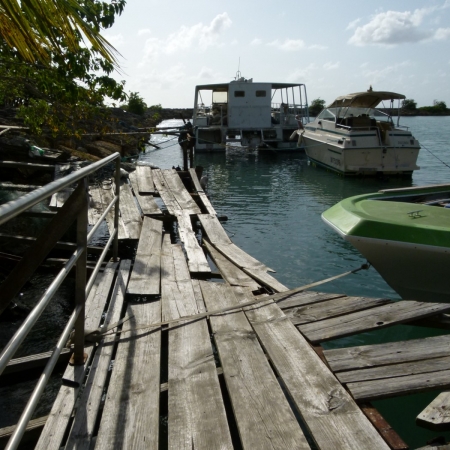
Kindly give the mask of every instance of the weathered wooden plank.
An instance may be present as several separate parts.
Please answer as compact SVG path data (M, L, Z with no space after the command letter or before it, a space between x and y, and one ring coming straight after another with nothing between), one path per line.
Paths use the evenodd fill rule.
M133 239L135 240L139 239L140 234L142 225L142 219L135 200L134 196L133 196L129 185L125 182L121 180L120 193L120 206L119 206L121 217L126 228L129 239Z
M181 209L176 200L173 194L167 185L161 170L159 169L153 169L153 180L156 188L170 215L174 215L177 210Z
M314 322L325 319L339 316L362 310L364 310L390 303L392 303L392 300L379 298L347 297L342 297L317 303L286 309L284 311L287 316L292 321L294 325L299 325Z
M336 379L332 373L280 309L273 303L245 308L246 315L293 401L310 431L319 448L323 450L350 449L388 449L387 445L348 393ZM235 294L240 295L240 303L249 300L243 288L234 287Z
M423 359L444 357L450 354L450 336L447 335L404 341L372 345L359 346L336 349L324 350L324 355L333 372L372 367L379 365L384 365L411 361L415 361Z
M446 370L450 370L450 356L447 357L433 358L417 361L405 362L396 364L384 365L365 369L361 369L342 372L336 374L341 383L358 382L378 379L398 377L423 373L431 373Z
M62 385L54 402L50 413L35 449L42 450L59 450L74 408L76 399L81 385L84 379L87 368L90 364L93 346L85 346L85 352L87 356L86 362L84 366L68 366L63 375L63 379L67 383ZM89 296L86 302L86 313L85 330L91 330L96 329L100 323L102 315L110 290L112 284L117 263L109 263L107 267L103 273L99 273L92 288ZM103 303L103 308L99 307Z
M387 398L402 395L408 395L416 393L423 392L435 389L446 389L450 388L450 369L437 372L420 374L392 378L350 383L347 386L355 400L360 401L369 401Z
M49 351L38 354L35 354L13 359L9 362L5 369L2 373L2 376L15 373L29 370L37 368L45 367L45 366L52 355L53 351ZM64 348L61 352L58 360L58 364L64 363L68 363L72 352L69 348Z
M90 367L89 375L78 403L77 409L75 413L72 427L69 434L65 449L89 450L91 444L100 407L111 358L114 348L113 344L116 339L116 335L107 335L99 344ZM113 293L103 327L107 329L109 325L116 323L120 318L121 313L125 296L126 286L128 280L131 262L125 260L121 262Z
M229 449L233 448L229 431L218 378L206 318L194 322L173 324L169 329L169 361L168 384L169 397L168 416L168 447L175 449ZM165 236L163 245L162 268L162 302L163 320L170 320L198 313L197 302L182 249L179 245L171 245L169 236Z
M289 294L287 291L284 296L276 299L277 305L283 310L294 307L298 307L324 301L346 297L344 294L339 294L325 293L309 291L304 291L299 293Z
M198 217L201 223L202 228L203 228L212 244L216 244L220 243L227 244L232 244L232 242L223 228L217 216L206 214L199 214Z
M144 215L149 216L162 216L162 212L156 202L155 198L151 196L147 195L141 195L138 190L137 180L136 176L136 172L132 172L129 176L130 182L132 186L135 197Z
M176 214L178 225L178 231L180 239L184 246L187 255L189 270L192 273L210 273L211 271L205 255L198 242L193 230L189 214L185 211L177 211Z
M207 213L212 215L216 215L216 212L211 203L209 199L201 186L194 168L190 168L189 171L192 180L195 188L199 196L201 202Z
M409 321L434 315L450 310L450 304L409 301L403 300L368 310L361 311L350 314L313 323L299 326L299 330L313 343L317 343L375 329L382 328L395 324L404 323Z
M450 428L450 391L439 393L439 395L416 417L416 424L429 429L441 431L448 431Z
M153 296L158 296L160 293L160 265L162 238L162 222L154 219L145 217L143 224L134 264L127 290L128 295L141 298L145 298Z
M185 187L178 173L175 169L168 169L166 170L162 170L162 174L164 178L166 186L170 189L172 193L175 198L178 205L178 209L184 210L190 214L199 214L201 213L200 209L191 196Z
M121 449L158 449L159 435L160 360L161 338L160 328L154 329L138 329L140 327L161 321L161 305L159 300L153 302L128 305L127 315L130 319L123 328L118 347L107 393L101 422L96 441L96 449L100 450Z
M234 286L245 286L249 288L253 291L259 289L260 285L252 278L236 266L212 246L208 241L204 240L203 242L215 264L219 269L223 277L229 285Z
M141 165L137 165L135 173L136 175L138 190L137 192L141 195L153 195L156 191L153 180L152 170L150 166Z
M243 448L248 449L259 449L310 448L270 366L247 319L242 311L237 311L230 314L211 316L210 320L223 370L226 383L232 404ZM207 307L212 310L222 306L230 306L238 303L231 289L223 284L216 283L200 282Z

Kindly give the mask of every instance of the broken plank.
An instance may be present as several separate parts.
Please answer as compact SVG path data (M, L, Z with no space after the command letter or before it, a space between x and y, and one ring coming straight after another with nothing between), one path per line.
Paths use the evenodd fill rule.
M299 326L299 330L313 343L318 343L334 339L389 326L429 316L450 310L450 304L410 301L403 300L381 306L368 310L361 311L337 317Z
M450 388L450 370L445 370L437 372L417 374L401 377L349 383L346 385L354 398L358 401L369 401L387 398L395 396L406 395L423 392L435 389L446 389Z
M336 374L341 383L358 382L406 376L422 373L430 373L445 370L450 370L450 356L447 357L433 358L417 361L405 362L396 364L382 365L376 367L340 372Z
M162 222L145 216L134 264L127 290L127 294L131 296L143 299L147 297L152 297L160 295L160 265L162 238Z
M168 448L185 449L233 449L227 421L206 319L196 321L185 323L181 322L169 326L168 412ZM183 252L180 246L170 244L170 236L165 236L163 245L162 268L162 294L161 298L163 315L163 320L170 320L200 312Z
M165 181L165 184L171 191L178 205L178 209L184 210L190 214L199 214L201 213L200 209L191 196L184 185L178 173L175 169L167 169L161 171Z
M201 202L203 206L207 213L212 215L216 215L216 212L211 203L199 181L198 178L197 174L194 168L190 168L189 171L193 183L197 193L198 193Z
M177 211L181 209L176 200L175 197L167 185L162 173L161 169L154 169L153 172L154 177L153 180L156 188L170 215L175 215L175 211Z
M151 195L155 194L156 190L153 181L152 169L150 166L142 165L137 165L135 171L138 190L137 192L141 195Z
M219 268L220 272L229 285L234 286L245 286L249 288L253 291L258 290L261 286L252 278L236 266L218 251L205 239L203 242L213 261L218 268Z
M308 291L304 291L299 293L289 294L289 292L284 293L285 295L276 299L277 304L283 311L289 308L298 307L324 301L346 297L344 294L337 294L325 293Z
M450 352L450 336L447 335L433 337L381 344L350 347L336 349L324 350L324 355L329 365L334 372L384 365L431 358L435 358L447 356Z
M129 177L135 197L142 211L145 216L162 216L162 212L156 202L154 197L150 196L144 196L139 194L137 185L136 174L135 172L131 172Z
M200 246L192 228L191 220L189 214L185 211L177 211L176 216L178 224L178 231L180 239L184 246L187 255L189 270L192 273L210 273L211 271L205 255L201 247Z
M290 318L294 325L299 325L314 322L325 319L340 316L354 312L367 309L386 304L392 303L392 300L377 298L349 297L341 297L316 303L284 309L285 314Z
M416 417L416 424L422 427L438 431L446 431L450 430L450 391L439 393L439 395Z
M283 448L310 449L309 445L266 358L255 333L242 311L237 311L230 314L211 316L210 320L223 370L225 380L232 404L243 449L279 449ZM223 306L231 306L238 303L230 287L218 283L200 282L201 287L208 310L213 310Z

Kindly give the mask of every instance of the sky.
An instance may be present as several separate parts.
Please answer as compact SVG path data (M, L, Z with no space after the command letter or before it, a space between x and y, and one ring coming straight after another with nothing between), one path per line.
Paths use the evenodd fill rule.
M193 108L195 87L200 84L225 83L234 80L238 69L242 76L255 82L292 82L305 84L309 103L319 98L329 104L338 96L370 89L398 92L417 102L417 106L430 106L435 100L444 101L450 108L450 0L379 0L372 2L364 0L324 0L317 2L298 0L229 0L220 2L213 0L196 0L182 2L178 0L128 0L123 13L111 28L102 33L119 52L120 73L115 73L114 78L126 81L126 93L137 92L149 106L159 104L166 108Z

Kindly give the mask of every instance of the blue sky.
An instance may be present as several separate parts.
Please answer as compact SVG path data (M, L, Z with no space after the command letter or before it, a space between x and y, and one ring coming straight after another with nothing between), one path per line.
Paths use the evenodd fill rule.
M125 10L111 29L105 31L104 35L121 53L120 61L123 73L114 75L117 79L126 81L126 92L139 92L148 105L160 104L164 107L193 107L195 85L232 81L239 67L242 76L261 82L298 82L306 84L309 103L318 97L330 104L337 96L368 89L371 84L373 89L399 92L416 101L419 106L432 105L434 100L445 101L450 108L450 0L404 1L325 0L321 2L302 1L232 0L220 2L209 0L178 1L128 0Z

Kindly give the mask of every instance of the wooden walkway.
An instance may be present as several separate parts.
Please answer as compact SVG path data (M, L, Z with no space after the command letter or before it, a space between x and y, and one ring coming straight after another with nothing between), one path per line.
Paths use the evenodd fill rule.
M160 195L171 217L176 220L181 243L172 243L170 230L157 218L142 214L140 220L122 220L128 236L135 232L139 241L135 259L109 263L97 279L86 306L86 329L107 329L101 342L86 345L87 360L84 366L67 366L62 386L36 446L40 449L160 449L331 449L407 449L406 444L375 414L365 403L376 399L433 389L442 390L450 388L449 335L413 341L320 351L321 342L401 323L418 323L433 317L437 320L450 309L450 304L372 299L316 292L293 293L268 273L272 270L240 249L229 239L193 172L192 188L197 194L195 203L175 171L153 170L140 182L141 170L131 179L130 197L136 205L140 196ZM211 272L206 254L214 263L223 279L214 281L207 277ZM202 245L192 227L193 220L200 220ZM127 320L114 327L121 317Z

